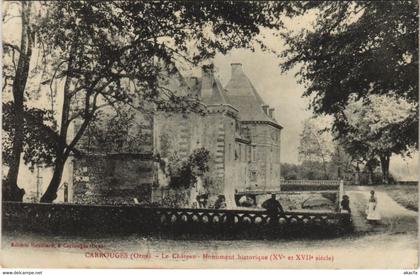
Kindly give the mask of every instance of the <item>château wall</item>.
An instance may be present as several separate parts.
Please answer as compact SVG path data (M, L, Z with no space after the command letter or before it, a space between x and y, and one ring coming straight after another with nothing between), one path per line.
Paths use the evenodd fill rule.
M96 204L134 204L135 197L139 203L149 203L152 184L154 179L153 162L150 156L144 155L120 154L122 155L114 155L102 156L94 155L81 158L74 161L73 203Z
M235 135L235 118L227 113L223 106L216 108L209 108L209 113L205 115L195 114L177 114L161 113L156 115L154 122L154 146L155 154L159 154L164 161L169 161L170 156L175 154L182 159L186 159L195 149L204 148L209 151L210 158L208 163L209 171L205 176L204 181L204 189L200 192L208 193L211 198L223 194L231 197L232 204L234 200L234 185L237 174L235 170L237 169L234 159ZM159 186L164 186L168 183L163 182L159 182Z
M255 152L253 152L252 172L255 172L256 176L256 188L265 188L278 187L280 183L280 129L274 127L268 124L261 124L253 123L251 124L246 124L250 129L252 143L254 147Z

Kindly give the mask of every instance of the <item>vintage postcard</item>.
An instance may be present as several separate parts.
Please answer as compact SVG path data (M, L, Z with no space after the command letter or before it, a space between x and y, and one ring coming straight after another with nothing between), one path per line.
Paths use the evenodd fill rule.
M2 7L2 184L0 265L6 268L237 268L346 269L414 269L418 268L418 193L419 43L419 1L76 1L4 1Z

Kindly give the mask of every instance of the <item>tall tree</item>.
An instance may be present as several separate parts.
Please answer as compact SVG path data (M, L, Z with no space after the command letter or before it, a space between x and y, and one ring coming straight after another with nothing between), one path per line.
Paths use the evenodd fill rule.
M301 135L300 136L300 143L298 148L299 158L300 160L314 162L318 162L322 163L323 170L325 179L328 179L327 163L329 162L333 153L334 147L333 139L331 133L327 130L326 125L327 119L312 118L304 121L304 127Z
M352 164L352 160L351 156L349 156L341 146L337 145L336 145L332 152L330 164L329 162L329 173L335 178L341 179L348 178L350 173L352 177L353 176L354 170Z
M418 32L418 1L390 1L318 2L315 23L312 30L304 30L297 34L292 32L284 36L289 47L281 56L286 59L282 66L282 70L288 70L299 64L300 68L297 74L301 82L305 84L306 88L304 95L312 99L311 106L316 114L327 114L335 116L334 125L339 132L346 127L339 127L342 122L341 115L351 97L364 98L371 94L386 95L393 95L395 99L400 98L416 105L418 101ZM407 144L418 144L418 108L414 108L408 119L395 128L389 130L395 130L392 135L397 138L402 131L405 135Z
M20 45L18 46L7 42L3 44L6 53L12 52L13 73L6 74L5 85L7 85L7 80L12 79L13 110L13 132L11 144L11 153L8 160L9 170L5 181L2 185L2 199L6 201L21 201L25 192L23 189L19 188L17 182L21 156L23 148L24 134L24 130L22 126L24 123L24 95L29 73L30 61L31 61L34 39L34 33L31 24L31 1L22 1L20 10L21 26ZM17 54L17 65L14 61ZM4 71L10 71L10 67Z
M207 2L182 1L130 2L120 1L110 2L92 1L88 2L76 1L50 2L48 20L41 31L43 34L42 39L49 42L55 57L55 71L49 83L59 81L64 82L63 89L59 96L63 96L63 104L60 109L61 119L59 126L57 149L52 180L42 198L41 202L51 202L55 199L66 161L101 107L122 103L136 108L137 103L147 101L165 109L167 101L179 103L182 111L197 106L197 102L186 97L181 97L161 84L161 74L171 69L176 62L183 61L195 65L214 56L218 52L224 53L235 47L254 47L254 39L262 27L278 29L282 26L279 15L295 13L294 6L301 5L282 2ZM82 122L73 137L69 137L69 125L76 119Z
M389 96L381 95L371 95L365 99L351 99L342 114L341 120L346 122L339 126L345 128L341 131L347 133L339 138L345 145L349 154L361 157L368 161L377 158L380 160L383 182L388 184L389 178L389 168L390 158L392 154L407 154L414 148L416 143L410 137L411 134L403 131L408 127L402 127L405 123L409 123L414 120L411 116L416 115L417 104L410 103L406 100ZM412 136L416 133L411 133Z

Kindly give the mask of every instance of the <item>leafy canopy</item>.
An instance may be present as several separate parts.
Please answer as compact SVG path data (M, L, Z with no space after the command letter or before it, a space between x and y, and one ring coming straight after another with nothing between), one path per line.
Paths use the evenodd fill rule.
M297 64L301 65L298 75L307 88L304 95L313 97L312 107L316 113L333 114L341 110L351 95L355 95L360 98L369 94L393 94L412 102L418 102L418 6L417 1L371 1L367 2L323 2L318 5L318 14L313 30L304 30L297 35L290 33L285 36L289 47L283 54L287 61L282 65L282 70L288 70Z

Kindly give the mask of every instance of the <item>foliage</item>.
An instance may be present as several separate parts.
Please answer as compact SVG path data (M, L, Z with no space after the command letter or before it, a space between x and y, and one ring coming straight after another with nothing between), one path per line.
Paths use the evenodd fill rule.
M298 149L299 156L300 160L312 162L319 162L323 164L324 178L328 176L326 164L331 158L335 145L331 133L327 131L328 119L315 118L311 118L304 121L304 128L302 133L300 136L300 143Z
M323 164L319 162L304 161L298 164L284 163L281 164L281 177L287 180L326 180L324 179L335 180L342 179L357 184L367 185L370 184L378 184L382 183L382 175L374 170L370 172L367 166L365 166L358 172L353 165L349 166L347 170L333 161L327 162L327 178L323 170ZM391 174L390 176L390 182L395 182ZM338 166L341 170L339 175L338 173ZM357 175L358 179L356 182L356 176Z
M378 156L381 154L390 152L398 154L408 152L415 144L409 141L413 139L406 135L417 136L416 132L409 133L401 131L400 127L412 119L413 113L416 113L417 104L410 104L408 101L390 96L371 95L365 99L358 100L351 99L343 112L347 123L346 136L343 138L348 146L357 145L348 149L354 150L356 146L360 146L366 155Z
M82 93L82 101L86 93L91 93L91 100L99 93L98 97L112 105L115 101L133 104L133 95L141 95L141 99L153 101L158 107L167 108L168 102L175 102L183 112L188 108L185 103L193 104L191 98L180 96L160 83L160 76L176 69L173 63L183 61L195 65L214 56L218 52L224 52L237 47L253 47L254 36L258 35L260 27L279 28L282 24L273 19L283 12L285 4L236 2L228 3L206 2L127 2L122 1L108 2L55 2L48 6L50 13L41 31L43 40L49 40L57 58L54 62L56 70L55 78L72 77L75 86L72 90ZM77 114L79 110L82 116L86 110L83 104L73 112ZM91 102L90 111L94 107ZM70 55L72 60L69 67Z
M24 124L22 125L24 133L23 154L23 159L26 165L33 169L35 165L43 164L48 166L52 165L55 155L57 134L50 129L51 125L55 123L50 112L33 107L32 108L25 106L24 109ZM11 138L14 134L14 129L13 124L15 112L13 110L14 107L13 102L9 102L2 105L3 114L2 118L3 136L2 140L3 156L3 164L9 165L12 152L12 142Z
M389 178L389 162L392 154L410 154L410 151L415 147L414 137L418 137L418 133L414 131L416 127L404 127L405 125L413 122L412 116L417 113L418 104L408 102L408 101L397 97L384 95L371 95L364 99L351 98L347 106L341 114L343 123L340 124L341 132L345 132L347 135L338 135L343 147L356 159L360 159L365 161L367 166L372 166L371 171L378 165L377 160L379 158L383 174L384 182L387 182Z
M52 66L51 78L47 83L64 82L63 94L62 117L57 157L53 178L41 201L50 202L56 198L56 193L62 174L64 164L72 150L84 134L89 125L98 115L97 111L105 106L114 106L120 103L130 106L135 109L139 108L147 102L159 109L167 109L185 112L197 109L200 105L196 98L180 95L162 83L162 76L176 72L176 63L185 62L191 65L197 65L213 56L218 52L224 53L233 48L244 47L253 48L255 43L264 46L254 38L260 33L260 28L264 27L278 30L282 25L279 15L297 13L294 7L301 5L282 2L237 2L159 1L155 2L95 1L67 1L63 2L47 2L45 8L50 12L40 30L40 39L48 42ZM68 128L73 119L82 121L69 145L64 143L68 135Z
M174 188L188 188L194 185L197 181L197 177L204 175L209 169L208 164L210 156L208 150L204 148L200 148L194 150L190 156L186 160L182 160L176 155L170 156L168 164L168 171L170 179L169 185Z
M328 161L333 153L334 146L333 138L327 127L328 120L322 120L318 118L311 118L304 121L304 125L303 130L300 136L300 144L298 148L300 160L319 161Z
M115 108L118 112L105 112L99 111L96 118L92 122L85 132L84 137L86 137L79 142L78 148L86 152L119 153L135 153L139 152L144 144L150 144L151 136L150 129L148 125L147 116L138 117L140 114L136 113L133 109L126 106L119 106Z
M303 179L310 180L325 180L326 176L324 170L323 163L316 161L304 161L300 164L296 164L282 163L281 166L281 175L284 179L289 180L299 180ZM333 179L332 175L327 174L327 179Z
M287 180L294 180L301 179L299 171L299 166L295 164L283 163L281 165L281 177Z
M286 37L289 47L283 55L288 60L282 66L285 71L297 64L303 65L298 74L307 87L305 95L313 95L312 107L316 113L336 114L345 105L350 95L355 94L358 98L371 94L387 94L392 93L411 102L418 102L418 1L372 1L370 2L323 2L318 5L318 14L313 30L303 31L297 35L290 33Z
M313 28L296 33L290 32L284 36L288 46L281 56L286 59L281 68L286 71L298 65L300 65L297 75L306 88L304 96L312 98L310 106L317 115L322 114L333 115L332 128L348 152L356 159L363 159L366 163L377 157L381 157L382 167L389 165L389 156L393 153L401 154L409 147L418 147L418 32L418 1L324 2L317 3L316 18ZM356 115L358 119L347 121L349 114L359 108ZM383 156L377 156L379 151ZM361 131L352 131L357 128ZM366 125L360 129L361 124Z

